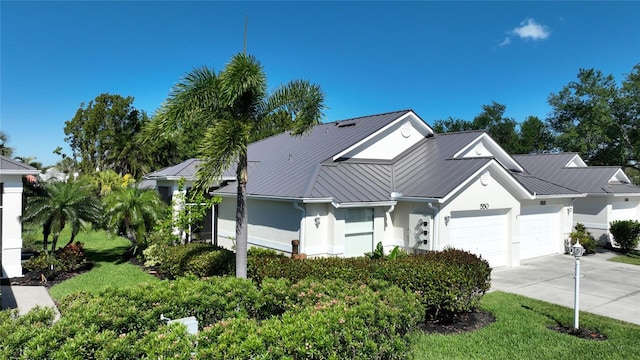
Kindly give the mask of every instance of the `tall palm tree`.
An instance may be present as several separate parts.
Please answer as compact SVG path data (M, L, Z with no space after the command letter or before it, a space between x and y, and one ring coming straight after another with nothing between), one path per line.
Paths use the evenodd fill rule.
M157 192L151 189L143 189L136 186L125 187L116 189L108 194L104 199L104 203L107 226L109 230L117 235L121 235L131 241L133 251L137 248L138 243L146 236L148 230L151 230L164 213L165 204L160 198Z
M37 161L35 156L23 157L25 156L17 156L13 159L23 163L35 168L41 170L43 166L41 162Z
M219 74L205 67L195 69L184 77L173 89L158 115L158 123L165 133L198 124L203 128L204 135L199 145L199 156L203 161L197 171L196 189L204 190L216 184L223 171L235 163L237 168L236 249L236 277L247 278L247 223L246 188L248 179L247 172L247 147L250 142L280 131L291 130L292 135L301 135L322 120L324 107L324 95L319 86L311 84L307 81L295 80L268 94L266 75L261 65L253 56L237 53ZM274 131L274 127L283 127L278 131Z
M86 222L99 223L102 218L102 209L101 202L91 192L88 186L80 182L71 181L69 182L51 181L36 189L33 195L27 198L25 209L21 218L21 222L29 222L43 227L43 243L44 251L48 253L48 237L52 236L51 251L55 251L60 233L67 224L71 227L71 238L67 245L73 241Z
M14 148L7 146L7 143L9 139L8 135L3 131L0 130L0 155L7 157L11 157L13 154Z

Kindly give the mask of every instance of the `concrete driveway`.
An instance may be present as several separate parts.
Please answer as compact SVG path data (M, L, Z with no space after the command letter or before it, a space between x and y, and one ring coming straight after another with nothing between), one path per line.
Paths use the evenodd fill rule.
M616 253L604 250L594 255L582 256L580 263L580 310L640 325L640 266L607 261L607 259L617 255ZM574 257L567 255L554 255L522 261L520 267L503 267L492 270L491 291L497 290L521 295L540 300L573 308L574 304L574 286L575 262Z

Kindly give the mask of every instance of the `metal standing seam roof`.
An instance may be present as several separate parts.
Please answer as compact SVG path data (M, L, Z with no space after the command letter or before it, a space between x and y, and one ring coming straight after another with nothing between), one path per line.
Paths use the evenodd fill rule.
M525 169L528 173L538 178L562 187L565 187L581 193L597 194L616 193L640 193L640 188L630 184L614 183L609 183L609 181L620 169L620 167L608 166L565 167L570 160L577 154L575 153L563 153L559 154L519 155L513 156Z
M366 138L411 111L404 110L382 114L361 117L317 125L312 128L309 133L299 136L292 136L287 133L276 135L251 144L248 149L248 159L260 163L249 170L247 189L248 195L299 198L309 197L313 191L310 187L318 175L326 176L321 169L322 163L356 143ZM216 193L236 193L236 184L230 184L217 190Z
M5 156L0 155L0 174L10 174L23 175L38 174L39 170L24 163L17 161Z

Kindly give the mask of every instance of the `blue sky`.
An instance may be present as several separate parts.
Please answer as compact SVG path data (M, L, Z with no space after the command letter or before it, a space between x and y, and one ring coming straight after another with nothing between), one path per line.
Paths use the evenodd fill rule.
M182 75L203 64L220 71L235 52L242 52L245 16L248 16L247 52L261 60L272 87L294 79L307 79L320 85L326 93L326 121L412 108L428 123L451 116L470 120L481 111L481 106L496 101L507 106L506 116L522 121L530 114L544 119L549 112L547 97L575 79L579 68L596 68L621 80L640 59L640 2L210 2L125 1L19 2L0 1L0 129L8 134L16 155L33 156L48 166L60 160L52 152L58 145L70 150L64 141L64 122L72 118L79 107L103 92L135 97L134 106L152 115Z

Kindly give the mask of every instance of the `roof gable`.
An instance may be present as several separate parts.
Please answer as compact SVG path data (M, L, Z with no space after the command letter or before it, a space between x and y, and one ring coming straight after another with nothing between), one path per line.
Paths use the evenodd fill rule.
M459 150L453 155L453 158L493 157L497 161L508 169L513 171L522 172L523 168L499 145L485 132L480 132L479 136Z

